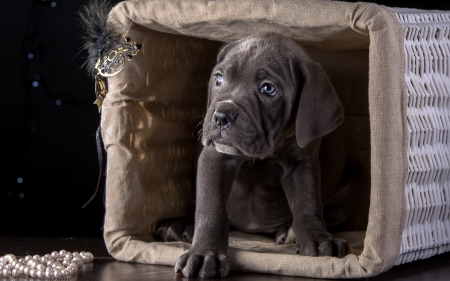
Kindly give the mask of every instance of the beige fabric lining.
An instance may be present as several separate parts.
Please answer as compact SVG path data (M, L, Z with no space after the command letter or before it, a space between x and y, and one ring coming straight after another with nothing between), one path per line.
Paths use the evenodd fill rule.
M110 21L117 23L125 31L133 19L128 36L134 41L143 43L143 50L128 63L120 74L109 79L109 92L104 102L101 125L108 156L107 168L106 209L104 236L107 247L112 255L119 260L146 263L173 265L178 257L189 248L189 244L152 242L155 221L182 215L191 210L193 201L192 170L196 137L191 134L205 109L206 87L215 56L222 42L228 42L252 34L273 31L289 36L307 48L312 57L323 65L343 100L348 115L346 120L350 142L357 144L351 148L371 171L371 196L369 221L361 255L362 237L352 242L353 253L341 259L330 257L305 257L286 253L291 250L288 245L280 253L280 246L257 237L233 233L229 253L232 270L326 278L355 278L375 275L388 269L395 264L399 256L405 209L406 141L406 99L404 75L403 31L395 16L387 8L371 4L304 0L263 0L259 1L243 0L203 1L169 0L151 1L123 1L111 11ZM345 79L334 64L327 64L332 59L345 66L355 64L370 78L361 83L357 74ZM348 61L352 53L363 58L359 61ZM357 138L365 136L371 140L359 145ZM343 235L352 239L362 233L351 232ZM367 104L357 106L360 100Z

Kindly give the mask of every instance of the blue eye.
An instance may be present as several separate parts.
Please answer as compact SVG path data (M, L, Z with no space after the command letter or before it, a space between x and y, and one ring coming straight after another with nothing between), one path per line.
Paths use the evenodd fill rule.
M221 86L223 83L223 75L219 74L216 74L216 86Z
M260 92L269 96L274 96L276 95L276 91L274 86L268 83L264 83L260 89Z

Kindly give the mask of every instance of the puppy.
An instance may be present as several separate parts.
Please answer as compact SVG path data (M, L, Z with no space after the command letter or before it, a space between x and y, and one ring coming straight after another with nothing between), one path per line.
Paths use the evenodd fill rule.
M195 222L192 248L177 260L175 271L187 277L209 278L226 276L230 270L227 257L229 226L248 232L286 232L290 225L295 236L297 254L308 256L345 256L350 249L346 241L333 238L327 230L323 217L321 198L321 177L319 159L321 137L335 130L344 119L343 108L331 83L319 65L311 60L296 43L287 37L271 33L260 36L249 37L226 45L219 53L209 84L208 108L203 127L202 143L204 147L200 155L198 165Z

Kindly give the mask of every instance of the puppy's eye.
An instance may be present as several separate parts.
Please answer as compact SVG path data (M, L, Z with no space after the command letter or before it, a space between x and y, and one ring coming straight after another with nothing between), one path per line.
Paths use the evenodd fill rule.
M216 86L221 86L223 83L223 75L221 74L216 74Z
M274 86L268 83L264 83L260 89L260 92L269 96L274 96L276 95L276 91Z

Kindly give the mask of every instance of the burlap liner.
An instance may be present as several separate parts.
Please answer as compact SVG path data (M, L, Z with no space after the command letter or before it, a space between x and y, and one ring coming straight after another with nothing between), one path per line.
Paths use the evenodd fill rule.
M312 57L322 64L333 82L345 106L347 124L351 149L370 169L371 193L369 219L362 252L358 250L362 245L364 232L343 234L352 242L352 253L344 258L322 257L314 258L294 255L292 246L277 245L264 237L238 233L231 235L229 254L232 270L326 278L352 278L376 275L392 267L399 257L405 209L404 192L405 187L407 134L406 129L406 97L404 75L403 30L393 14L385 7L372 4L302 0L263 0L259 1L245 0L197 1L176 0L120 2L110 13L110 22L116 22L124 32L133 20L128 36L143 44L143 49L125 68L120 74L109 79L109 91L103 107L101 125L107 153L106 213L104 229L104 237L108 250L118 260L157 264L174 265L176 259L191 245L183 243L154 243L154 225L158 220L182 215L191 210L193 201L192 170L196 138L193 131L205 109L206 86L216 53L222 42L228 42L252 34L271 31L289 36L307 48Z

